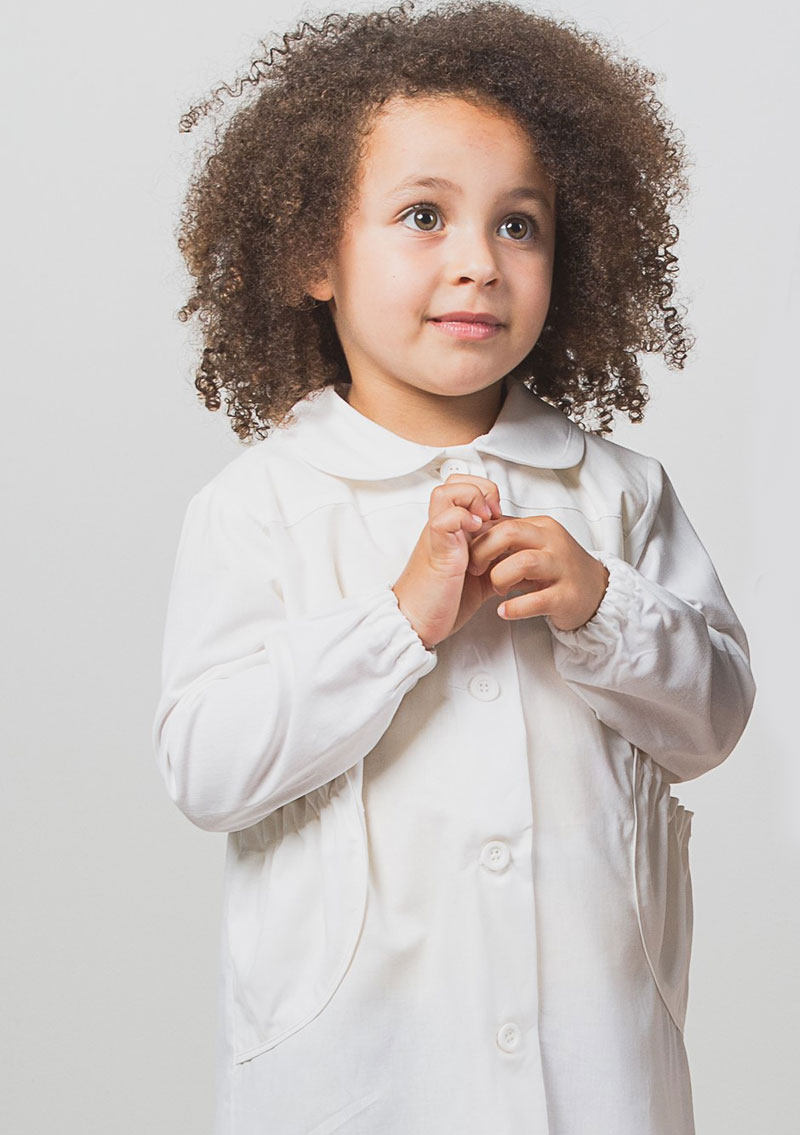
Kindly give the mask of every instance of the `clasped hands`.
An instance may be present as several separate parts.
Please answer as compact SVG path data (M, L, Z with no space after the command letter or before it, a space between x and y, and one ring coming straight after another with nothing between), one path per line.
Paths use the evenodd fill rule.
M515 590L523 592L498 606L500 616L510 620L546 615L559 630L576 630L596 613L608 584L608 571L598 559L586 551L557 521L547 516L516 518L502 515L497 484L486 478L454 473L431 491L428 519L405 568L393 587L400 607L425 644L432 647L460 629L488 599Z

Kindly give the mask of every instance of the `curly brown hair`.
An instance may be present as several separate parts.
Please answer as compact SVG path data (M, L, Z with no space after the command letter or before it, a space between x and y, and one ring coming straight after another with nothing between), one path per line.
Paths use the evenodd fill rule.
M178 315L183 322L198 312L204 348L194 383L208 410L218 410L223 389L233 429L242 441L266 436L273 426L288 423L292 405L311 391L350 377L328 305L314 301L305 289L334 257L348 211L356 202L360 158L376 113L392 96L451 94L509 111L533 140L539 160L556 185L558 208L551 301L546 323L534 348L509 375L583 425L591 412L597 434L610 433L615 409L640 422L648 396L636 352L662 352L668 366L681 370L692 342L672 301L678 259L672 251L679 234L669 212L688 190L684 144L653 92L657 76L577 26L494 0L452 0L412 17L412 0L381 13L330 13L316 26L305 20L258 56L233 88L224 84L180 119L185 132L220 102L221 90L238 99L246 85L262 88L254 99L241 105L198 158L176 236L195 286Z

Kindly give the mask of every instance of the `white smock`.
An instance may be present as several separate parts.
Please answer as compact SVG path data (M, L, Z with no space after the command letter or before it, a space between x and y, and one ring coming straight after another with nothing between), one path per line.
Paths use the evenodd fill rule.
M176 560L165 631L162 692L154 725L154 746L170 796L195 825L227 836L219 1007L217 1135L693 1135L691 1083L683 1037L692 931L692 897L688 852L692 816L669 789L718 765L733 749L747 722L754 694L746 637L660 463L579 428L521 384L514 383L491 430L467 445L428 447L400 437L357 412L332 385L296 404L296 420L236 457L189 501ZM504 622L492 598L458 632L428 651L391 591L427 521L430 495L452 473L474 474L496 482L504 516L552 516L609 568L609 585L595 617L577 631L559 632L545 616Z

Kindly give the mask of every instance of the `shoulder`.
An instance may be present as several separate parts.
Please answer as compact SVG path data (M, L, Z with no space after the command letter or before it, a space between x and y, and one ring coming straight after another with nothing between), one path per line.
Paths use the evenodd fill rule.
M585 431L585 449L583 465L587 474L636 496L646 500L651 493L655 481L659 479L661 467L659 462L653 457L623 445L606 437Z
M301 459L296 447L297 434L303 431L300 424L290 427L275 427L266 438L251 443L224 465L196 491L192 500L218 511L263 525L277 524L284 526L291 524L305 511L320 504L325 495L325 484L331 480L324 477L312 466Z
M598 511L619 516L626 542L633 553L649 531L659 507L667 480L665 471L658 459L598 434L583 431L585 445L582 461L572 472L576 489L594 503Z
M565 412L524 387L526 393L518 396L513 408L524 421L523 439L525 448L535 455L535 463L565 474L566 478L614 495L621 492L646 499L658 474L659 464L655 459L599 434L590 432L571 419Z

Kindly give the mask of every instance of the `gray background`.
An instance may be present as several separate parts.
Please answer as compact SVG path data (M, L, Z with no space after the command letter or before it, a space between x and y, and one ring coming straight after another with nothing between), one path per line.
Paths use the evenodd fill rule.
M17 1132L210 1133L212 1125L215 989L224 837L194 829L169 802L155 766L149 733L158 693L163 618L180 522L189 496L241 449L223 413L211 415L196 401L192 384L195 347L175 316L188 284L172 234L193 153L210 128L178 134L178 118L190 105L245 69L260 37L327 10L261 0L117 4L18 5L4 43L4 419L3 667L3 895L2 1129ZM792 1101L798 1056L798 765L793 731L796 664L796 472L798 269L796 89L791 74L799 20L790 3L749 6L609 2L548 8L613 41L664 77L658 88L693 154L693 196L679 217L682 292L698 342L682 375L645 360L653 397L644 426L619 426L614 438L664 462L749 634L760 695L748 731L728 762L674 792L695 814L691 851L695 901L695 934L686 1040L692 1066L698 1135L788 1135L798 1129Z

